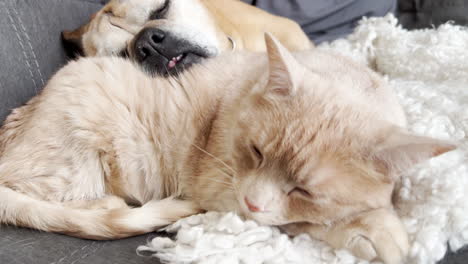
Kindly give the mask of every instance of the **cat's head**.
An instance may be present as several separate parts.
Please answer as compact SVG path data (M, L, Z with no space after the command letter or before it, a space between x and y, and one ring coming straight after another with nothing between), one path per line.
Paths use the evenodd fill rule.
M299 62L274 38L266 33L266 41L268 53L268 75L236 103L224 110L226 128L218 136L219 147L228 150L220 156L232 166L232 185L241 213L263 224L276 225L298 222L327 223L373 208L391 206L391 197L396 177L414 164L454 149L451 143L411 134L360 109L353 102L339 99L339 85L349 89L356 89L357 82L342 83L333 77L333 73L323 74L313 71Z

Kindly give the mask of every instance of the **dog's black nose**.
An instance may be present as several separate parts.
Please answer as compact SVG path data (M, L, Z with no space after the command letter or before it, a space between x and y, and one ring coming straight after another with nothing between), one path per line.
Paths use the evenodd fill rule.
M150 29L146 29L146 31L150 39L155 43L159 43L163 42L163 41L165 37L165 32L159 29L153 28L148 28Z
M138 33L135 40L134 47L136 58L138 61L142 61L149 57L153 56L158 55L158 47L162 45L166 37L166 33L163 30L155 28L147 28Z
M210 57L209 56L208 50L193 42L175 34L170 31L166 31L156 28L148 27L139 32L132 41L130 49L129 56L131 58L141 65L150 73L169 74L176 74L180 72L194 64L198 63L204 58Z

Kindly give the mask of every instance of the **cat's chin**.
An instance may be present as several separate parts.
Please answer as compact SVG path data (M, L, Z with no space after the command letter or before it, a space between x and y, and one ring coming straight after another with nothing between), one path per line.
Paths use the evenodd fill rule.
M278 226L285 225L289 223L288 221L283 221L277 216L275 216L269 212L252 213L250 212L242 212L242 216L246 219L253 220L262 225L274 226Z
M253 220L262 225L276 226L285 225L289 223L289 221L284 221L281 216L279 216L275 213L270 211L266 212L252 212L243 204L239 203L239 207L237 209L237 214L244 218L245 219L249 220Z

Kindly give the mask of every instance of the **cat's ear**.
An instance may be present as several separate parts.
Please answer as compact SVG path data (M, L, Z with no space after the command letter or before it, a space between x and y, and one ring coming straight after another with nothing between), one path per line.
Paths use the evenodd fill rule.
M297 61L293 56L274 36L269 33L265 33L265 41L269 62L269 78L268 87L269 91L283 95L293 95L297 90L299 85L302 83L305 71L305 68L297 62Z
M423 136L414 135L400 129L394 129L386 136L385 140L378 145L373 156L376 163L379 168L392 175L399 175L403 172L409 169L416 164L447 152L456 149L456 145L452 142L432 138Z

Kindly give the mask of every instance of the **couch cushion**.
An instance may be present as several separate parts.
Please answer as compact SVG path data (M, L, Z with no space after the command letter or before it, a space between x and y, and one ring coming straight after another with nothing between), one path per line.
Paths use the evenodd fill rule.
M86 22L91 14L100 8L108 0L0 0L0 123L6 116L10 110L23 104L31 97L39 92L52 74L66 62L66 57L61 47L60 32L65 29L72 29ZM145 244L154 234L146 235L128 239L101 242L78 239L66 236L13 227L0 226L0 263L35 263L39 264L48 263L66 264L71 263L129 264L136 263L158 263L156 259L137 256L135 250L138 245ZM442 264L466 263L468 247L457 254L449 253Z
M103 0L1 0L0 5L0 63L0 122L2 122L8 113L14 108L23 104L30 98L41 90L52 74L67 61L61 45L60 32L65 29L72 29L86 22L92 13L102 7Z
M90 263L109 264L159 264L158 260L153 258L138 256L135 249L156 235L150 234L142 236L114 241L92 241L79 239L57 234L40 232L32 230L13 227L3 227L0 227L0 263L5 264L44 264L48 263L65 264L86 264Z

